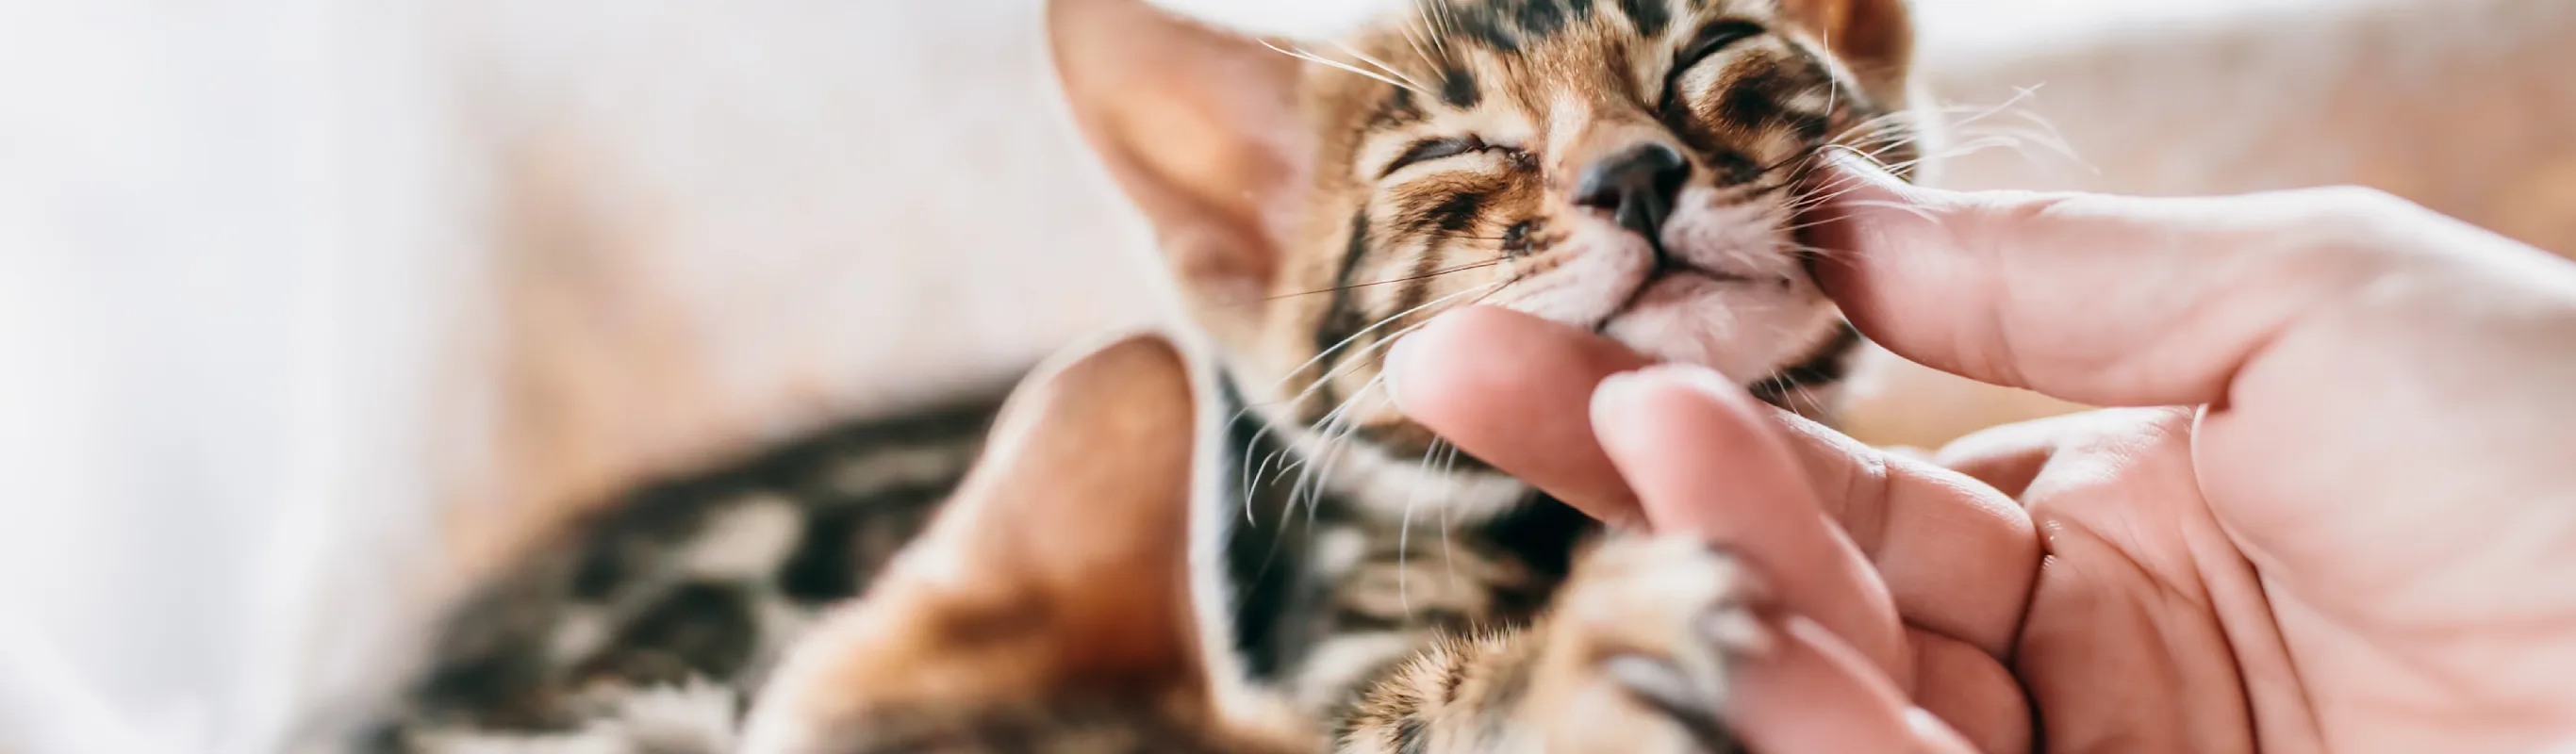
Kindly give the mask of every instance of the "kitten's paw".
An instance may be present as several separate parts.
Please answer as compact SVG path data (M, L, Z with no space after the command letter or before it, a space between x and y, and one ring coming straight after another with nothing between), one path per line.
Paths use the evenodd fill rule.
M1693 540L1674 538L1617 538L1605 542L1585 558L1559 597L1548 638L1549 669L1567 697L1548 750L1717 752L1735 749L1717 713L1728 700L1731 673L1743 657L1766 651L1772 639L1753 611L1761 590L1738 559Z

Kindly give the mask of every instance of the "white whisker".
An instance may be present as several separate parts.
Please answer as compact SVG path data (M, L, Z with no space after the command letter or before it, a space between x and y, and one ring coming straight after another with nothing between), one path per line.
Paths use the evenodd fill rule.
M1345 43L1336 42L1336 45L1349 55L1356 59L1374 66L1389 76L1403 81L1409 89L1418 93L1428 92L1429 88L1409 75Z
M1281 47L1265 39L1262 44L1272 50L1304 60L1363 76L1426 96L1431 96L1429 92L1418 86L1413 85L1345 63L1328 59L1308 52Z
M1454 529L1451 520L1451 505L1440 506L1442 546L1445 569L1453 589L1458 586L1458 576L1455 559L1454 544L1451 533ZM1448 443L1444 440L1435 440L1435 445L1446 445L1441 478L1445 479L1454 477L1454 469L1459 450L1455 443Z
M1403 611L1409 615L1412 611L1409 595L1410 574L1409 561L1410 550L1409 541L1411 522L1422 484L1408 485L1406 497L1399 516L1398 561L1399 601ZM1427 476L1430 472L1431 460L1445 442L1436 436L1427 444L1421 460L1417 464L1418 472Z
M1323 360L1359 341L1362 336L1411 315L1469 294L1505 285L1512 281L1506 280L1468 288L1385 317L1353 333L1289 371L1281 380L1271 386L1271 390L1276 391ZM1303 401L1324 385L1343 374L1352 365L1360 362L1355 358L1344 361L1344 365L1319 376L1297 394L1281 402L1291 406ZM1375 346L1392 343L1397 336L1389 336L1351 355L1363 356Z
M1287 374L1271 386L1272 391L1284 386L1298 375L1353 343L1361 336L1366 335L1378 328L1429 307L1443 303L1477 289L1471 289L1439 298L1381 319L1348 335L1342 340L1289 370Z
M1445 11L1449 10L1446 5L1438 0L1419 0L1417 10L1426 26L1425 35L1431 39L1434 49L1445 58L1449 53L1442 30L1448 28L1449 24L1443 18Z
M1382 388L1385 376L1382 372L1357 389L1320 423L1317 453L1321 459L1308 467L1314 472L1310 475L1302 474L1291 495L1292 502L1298 489L1307 494L1307 523L1311 527L1325 491L1332 478L1332 472L1347 449L1349 439L1359 428L1353 418L1360 401L1372 388ZM1381 403L1386 402L1381 389ZM1338 425L1339 435L1335 434Z

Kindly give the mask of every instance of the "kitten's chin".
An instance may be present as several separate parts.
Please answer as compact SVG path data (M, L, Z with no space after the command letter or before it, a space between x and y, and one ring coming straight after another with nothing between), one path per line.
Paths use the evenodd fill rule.
M1840 328L1835 307L1812 282L1802 278L1757 280L1721 280L1697 274L1675 272L1649 284L1624 311L1607 321L1601 332L1657 361L1697 364L1714 369L1737 383L1750 384L1806 360L1823 342L1836 336Z

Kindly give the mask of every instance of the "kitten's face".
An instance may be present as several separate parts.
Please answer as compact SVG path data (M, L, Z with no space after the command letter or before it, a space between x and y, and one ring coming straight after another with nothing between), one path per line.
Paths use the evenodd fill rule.
M1295 290L1325 290L1311 314L1283 306L1272 312L1287 339L1302 319L1315 322L1313 347L1392 333L1453 305L1501 305L1603 333L1653 357L1707 365L1749 384L1804 362L1841 333L1833 307L1812 282L1794 232L1801 177L1821 148L1885 111L1882 99L1772 2L1589 2L1465 0L1366 36L1352 46L1419 90L1348 74L1311 78L1321 140L1307 236L1284 283ZM1372 375L1364 366L1337 377L1346 396Z
M1819 360L1849 349L1853 341L1809 275L1796 233L1805 172L1828 144L1846 143L1892 163L1910 159L1903 107L1908 32L1900 0L1430 0L1340 43L1281 45L1356 69L1223 58L1220 54L1286 57L1264 45L1226 45L1199 28L1194 60L1172 55L1139 68L1155 80L1099 89L1102 53L1056 27L1076 111L1164 233L1202 321L1232 349L1253 401L1308 423L1351 403L1337 419L1368 430L1400 452L1423 439L1382 402L1350 402L1376 379L1384 342L1450 307L1496 304L1601 332L1653 357L1707 365L1747 383L1791 388ZM1123 45L1170 44L1179 34L1130 12ZM1170 74L1183 64L1215 69L1216 73ZM1119 0L1075 0L1062 6L1106 6ZM1201 86L1235 91L1192 95Z

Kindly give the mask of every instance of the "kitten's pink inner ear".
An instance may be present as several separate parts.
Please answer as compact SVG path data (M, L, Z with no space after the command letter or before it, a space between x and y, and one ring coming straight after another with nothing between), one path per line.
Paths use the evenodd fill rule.
M1185 363L1172 343L1158 336L1135 336L1109 344L1034 380L1013 396L991 439L991 446L931 531L926 546L948 548L958 571L978 589L998 589L1046 625L1044 642L1062 650L1067 672L1157 679L1196 678L1198 667L1187 574L1187 544L1195 425L1193 397Z
M1909 0L1787 0L1783 7L1824 42L1865 80L1901 81L1910 67L1914 36Z
M1056 66L1075 119L1117 182L1153 222L1185 292L1210 304L1235 303L1267 294L1306 174L1312 139L1297 106L1300 62L1252 38L1172 14L1141 0L1048 0L1047 20Z
M1160 335L1134 335L1092 349L1031 377L1010 399L990 436L987 450L956 495L938 533L972 537L956 544L977 548L1009 548L995 555L1049 559L1057 569L1113 568L1180 569L1163 535L1184 529L1195 424L1194 405L1186 364L1174 345Z
M789 652L751 716L745 752L827 751L866 730L876 714L919 714L924 708L966 714L985 707L1083 694L1141 695L1154 700L1206 700L1208 680L1199 652L1187 576L1191 460L1195 433L1193 395L1185 363L1168 340L1140 335L1110 343L1033 377L1013 394L978 465L932 524L857 602L829 616Z

